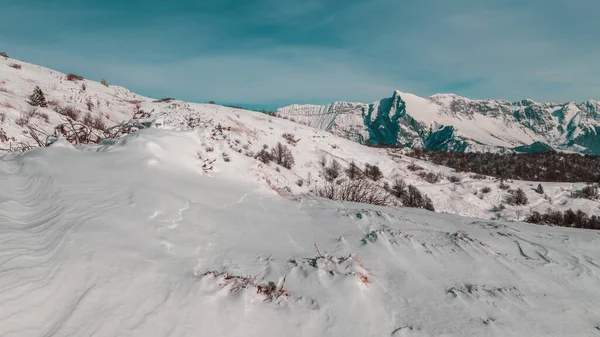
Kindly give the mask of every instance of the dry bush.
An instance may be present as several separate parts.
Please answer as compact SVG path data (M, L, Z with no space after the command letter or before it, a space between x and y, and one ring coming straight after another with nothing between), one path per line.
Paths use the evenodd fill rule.
M47 113L41 112L42 113L37 113L37 117L38 115L43 121L44 119L44 122L48 123L50 122L49 117L49 115Z
M304 180L302 179L298 179L296 183L299 187L302 187L304 183Z
M105 86L105 87L109 87L109 83L103 78L101 81L101 84Z
M349 166L345 171L349 179L353 180L360 179L364 177L363 171L358 167L354 161L353 161L351 162L350 162Z
M461 181L461 177L453 175L448 175L450 176L447 176L448 181L452 182L453 183L460 183Z
M163 98L153 101L155 103L167 103L172 101L176 99L169 97L165 97L167 98Z
M424 180L432 184L438 183L441 179L442 178L441 174L437 173L430 172L426 172L422 171L423 172L419 172L418 175L420 177Z
M263 145L265 146L255 155L255 159L257 159L262 162L266 164L270 163L272 160L273 159L270 151L268 151L268 147L267 145Z
M82 113L72 106L60 107L62 106L57 106L55 110L56 112L73 120L76 121L78 120L81 114Z
M318 162L321 167L325 168L327 164L327 160L325 156L323 155L319 158L319 162Z
M332 160L331 164L329 166L325 167L323 171L325 181L332 182L336 179L341 175L342 167L340 163L335 160Z
M407 185L402 179L396 179L393 185L390 190L391 195L392 195L399 199L404 207L419 208L425 209L431 211L435 211L435 209L432 200L426 195L421 194L419 190L415 187L411 185Z
M276 163L288 169L291 169L295 162L292 152L286 146L279 142L272 148L271 152L272 160Z
M408 170L415 172L413 171L423 170L423 168L413 163L412 163L406 167L408 168L406 169L410 169Z
M364 175L368 178L374 181L378 181L379 179L383 178L383 174L378 166L376 165L365 164Z
M99 130L104 131L107 129L107 126L103 119L99 116L95 116L92 120L91 127L92 127Z
M509 194L506 198L506 202L510 205L525 205L529 203L528 199L524 191L520 188L516 189L518 190L508 190Z
M37 115L37 108L35 107L31 107L25 112L21 112L20 116L15 122L17 125L22 127L25 126L30 123L31 118L32 118Z
M579 198L583 198L591 200L595 200L599 198L600 197L599 193L599 189L598 185L594 184L591 184L586 186L582 189L581 190L574 193L574 197Z
M389 194L386 190L374 183L366 179L359 179L357 180L346 180L338 184L334 183L327 183L322 187L317 189L317 195L328 199L363 203L384 206L389 206L393 204Z
M591 215L591 216L580 210L574 212L571 208L561 213L559 210L553 210L549 208L544 214L534 211L524 220L530 223L552 225L568 227L582 228L600 230L600 218L596 215Z
M70 73L66 75L66 80L71 81L80 81L84 79L83 77L75 74Z
M294 135L290 133L283 133L282 136L287 142L289 144L293 146L294 146L298 143L299 139L297 140L296 140Z
M470 178L479 180L483 180L487 179L487 176L480 174L472 174L471 173Z
M485 194L490 193L492 189L489 187L484 187L481 189L481 193Z
M10 64L9 67L13 68L18 70L22 68L23 67L19 64L13 63L14 64Z
M8 56L6 52L0 52L0 56L5 57L3 58L8 58Z
M511 186L507 184L502 180L498 186L499 189L504 190L508 190L510 187Z

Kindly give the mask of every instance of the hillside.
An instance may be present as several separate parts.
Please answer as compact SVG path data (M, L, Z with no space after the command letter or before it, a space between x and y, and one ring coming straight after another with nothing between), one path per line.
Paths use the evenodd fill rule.
M529 100L514 102L494 100L473 100L451 94L437 94L426 99L411 94L395 91L392 96L370 104L343 102L337 102L327 105L293 105L276 110L279 116L321 129L358 142L367 144L410 147L419 147L431 150L476 151L496 152L509 151L525 152L546 150L550 147L559 150L573 151L582 153L600 155L600 102L591 100L580 103L569 102L564 104L546 103L539 103Z
M544 209L581 209L590 214L598 214L598 201L572 197L584 184L544 183L544 195L533 191L538 183L500 180L455 170L406 156L405 150L368 147L325 131L261 113L219 106L143 97L123 88L83 79L67 80L67 75L21 61L0 58L0 127L5 137L0 143L0 335L5 336L374 336L594 336L600 329L600 231L507 222ZM401 179L431 198L437 212L401 207L403 202L391 197L390 207L328 200L314 195L324 186L344 186L345 172L329 185L324 181L334 160L347 170L353 161L361 170L370 164L381 168L383 178L369 184L379 189ZM255 157L263 150L275 148L284 143L295 161L287 167ZM63 122L104 138L73 145L56 126ZM508 192L502 185L523 189L530 203L524 205L503 204ZM36 85L43 91L49 107L33 107L27 102ZM112 125L120 125L124 134L104 137ZM47 135L48 146L38 147L33 135Z
M39 86L44 92L48 102L54 102L47 108L38 108L31 122L50 134L56 124L64 122L65 117L59 113L66 106L78 111L81 121L88 112L93 119L100 118L107 126L128 121L138 126L142 122L155 128L170 130L189 130L195 127L202 128L196 159L201 163L227 163L220 169L237 172L243 169L232 156L240 154L247 158L255 156L265 145L270 148L281 142L289 148L295 160L293 167L285 169L273 163L265 164L257 160L243 161L244 170L250 169L254 179L280 192L292 194L313 194L325 184L324 169L320 163L323 157L330 164L332 160L338 161L345 170L354 161L361 170L367 164L379 166L384 177L376 183L380 186L392 185L396 179L402 179L408 184L413 185L432 199L436 211L483 218L523 219L533 211L543 212L548 208L561 210L580 209L589 214L598 214L600 205L597 201L572 197L573 193L584 188L584 183L544 183L545 194L538 194L533 190L538 183L514 180L508 183L511 189L523 188L530 202L525 205L507 205L504 201L507 197L507 191L499 188L499 181L495 178L455 172L449 168L405 156L402 151L367 147L324 131L260 113L224 107L219 105L190 103L176 100L159 100L138 95L120 87L103 85L90 80L67 81L65 74L27 63L0 57L0 113L5 115L0 127L11 138L34 145L29 128L16 122L31 108L27 102L34 87ZM433 184L423 177L425 173L438 176ZM7 148L16 141L0 141L0 148ZM294 146L284 139L283 134L293 135ZM89 112L86 101L95 102ZM21 69L12 69L11 64L21 64ZM48 116L48 122L40 117L44 114ZM85 83L86 91L81 89ZM490 191L482 193L488 187Z
M279 195L260 180L254 159L233 152L229 162L215 161L213 170L206 171L196 152L205 145L204 131L170 131L147 128L112 143L75 148L61 140L48 147L9 156L0 161L0 335L5 336L251 336L594 336L600 328L600 250L600 236L594 231L475 219L411 209L397 209L334 201L306 196Z

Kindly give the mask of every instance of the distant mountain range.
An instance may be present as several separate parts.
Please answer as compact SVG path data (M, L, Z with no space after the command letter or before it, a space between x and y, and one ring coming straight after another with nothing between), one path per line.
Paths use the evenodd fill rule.
M563 104L540 103L529 100L514 102L499 100L474 100L452 94L439 94L425 98L395 90L392 96L370 104L347 102L336 102L326 105L291 105L277 110L278 116L328 131L361 143L372 145L419 147L432 150L477 151L503 152L507 151L526 152L537 152L555 150L563 150L589 154L600 155L600 101L589 100L579 103L571 102Z

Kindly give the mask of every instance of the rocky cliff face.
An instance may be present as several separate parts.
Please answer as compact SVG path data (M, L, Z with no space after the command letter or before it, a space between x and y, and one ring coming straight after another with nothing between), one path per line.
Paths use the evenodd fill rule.
M583 153L600 155L600 102L590 100L579 104L572 102L564 104L546 103L539 103L529 100L514 102L495 100L473 100L451 94L437 94L426 99L414 95L395 91L392 96L370 104L346 102L337 102L326 105L294 105L278 109L277 114L282 117L328 131L364 144L395 146L418 147L435 150L476 151L536 151L552 149L577 151Z

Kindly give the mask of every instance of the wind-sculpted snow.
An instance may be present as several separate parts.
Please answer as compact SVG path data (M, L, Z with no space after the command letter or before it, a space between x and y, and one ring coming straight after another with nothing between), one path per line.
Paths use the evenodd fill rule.
M454 336L594 336L600 327L600 236L597 232L480 220L411 209L393 209L330 201L307 196L282 198L263 183L250 158L232 152L232 162L239 163L235 172L220 160L213 171L205 172L195 150L202 145L201 132L144 130L111 144L75 149L60 142L50 147L3 158L0 162L0 336Z

